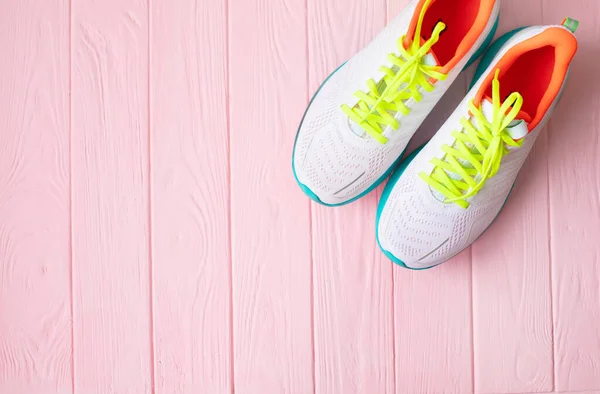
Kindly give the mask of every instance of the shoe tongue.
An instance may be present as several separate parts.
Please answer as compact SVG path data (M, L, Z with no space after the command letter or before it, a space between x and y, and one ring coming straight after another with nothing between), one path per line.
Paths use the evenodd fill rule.
M514 140L518 140L524 137L528 134L529 130L529 124L531 121L531 116L524 111L520 111L515 119L511 122L507 128L509 134ZM493 105L489 97L485 97L482 102L482 112L486 119L491 123L493 119Z
M430 66L438 66L441 64L440 63L432 48L423 58L423 64ZM426 41L425 39L421 37L421 45L424 45Z

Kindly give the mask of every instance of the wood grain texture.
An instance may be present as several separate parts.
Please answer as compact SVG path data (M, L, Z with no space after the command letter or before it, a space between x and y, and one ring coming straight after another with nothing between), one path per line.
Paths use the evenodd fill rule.
M334 209L313 205L314 219L314 240L315 326L314 331L315 343L316 393L362 393L367 392L394 393L394 386L391 263L382 257L376 243L372 229L375 218L377 192L360 202L347 207Z
M0 392L8 394L47 393L72 393L70 257L69 112L69 1L58 0L42 2L30 1L4 1L0 3L0 105Z
M547 161L547 131L543 129L526 163L506 205L496 221L473 246L473 278L475 386L476 392L487 393L540 392L553 390L553 374L551 296L550 284ZM538 25L542 24L542 11L541 0L524 2L517 0L506 0L501 3L501 17L497 36L521 26Z
M588 391L587 390L585 391L562 391L562 393L575 394L600 394L600 391L596 390L592 390ZM554 392L547 392L542 393L540 392L536 394L547 394L556 393L556 391L552 391ZM529 394L527 393L518 393L521 394Z
M297 126L310 96L330 72L368 42L409 0L71 0L4 0L0 2L0 248L0 394L220 394L539 393L600 394L600 116L600 83L594 78L600 54L600 2L589 0L503 0L499 34L523 24L558 24L567 15L582 21L577 34L580 46L563 99L532 154L503 213L484 236L454 260L430 271L412 272L393 265L379 252L374 237L374 218L381 188L347 207L332 209L309 203L292 178L290 159ZM431 137L463 97L474 67L460 77L416 134L409 151Z
M230 266L227 89L227 27L225 2L152 0L151 5L151 107L151 126L152 212L153 244L156 393L209 393L232 393Z
M312 203L313 231L313 257L315 364L315 379L316 393L394 393L391 265L381 254L375 240L374 226L379 190L348 206L333 209ZM385 5L383 1L308 0L309 60L310 92L315 92L326 77L336 68L368 43L385 25Z
M395 364L397 393L465 393L472 392L472 383L471 271L470 248L449 262L439 267L426 271L410 271L395 265L393 269L394 292ZM463 73L455 82L417 132L409 147L410 151L428 140L446 120L463 98L466 91L466 77ZM388 20L394 18L409 0L390 0L388 4Z
M600 105L600 81L594 77L600 55L600 3L595 1L578 0L566 3L561 1L543 2L544 23L560 23L565 16L571 16L581 21L580 28L576 33L579 43L579 51L572 64L569 81L560 104L550 122L549 131L549 149L548 153L553 303L554 307L555 360L556 391L599 389L600 385L600 251L598 244L600 229L600 125L599 111Z
M231 195L233 283L234 385L237 393L311 393L313 389L313 374L311 324L311 275L309 203L295 183L291 170L291 155L296 129L307 99L305 3L300 0L231 0L230 5L230 135Z
M79 393L142 394L151 392L152 379L151 354L152 335L150 295L148 139L148 3L137 0L115 0L98 2L91 0L72 0L72 152L74 332L75 391Z
M457 257L441 266L427 272L411 271L398 267L394 267L395 339L395 347L396 393L472 393L471 312L470 285L471 275L469 249Z

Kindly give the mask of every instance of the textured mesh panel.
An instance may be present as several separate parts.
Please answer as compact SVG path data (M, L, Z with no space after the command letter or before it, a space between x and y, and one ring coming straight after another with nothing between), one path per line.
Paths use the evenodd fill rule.
M312 142L304 142L302 146L298 146L298 154L305 157L303 171L312 186L324 193L337 193L336 196L342 198L351 198L363 192L381 177L402 152L409 139L394 141L384 145L369 143L370 147L350 144L343 140L342 133L348 130L338 130L335 123L328 123L319 116L311 123L320 128L314 135ZM358 178L360 178L348 187L343 188Z
M444 237L449 234L452 227L452 218L442 210L435 212L431 210L429 206L423 203L423 199L417 194L403 194L396 205L388 231L393 234L402 234L402 237L392 237L391 244L394 250L400 251L402 256L409 256L415 258L420 258L428 252L431 244L431 239L436 240Z
M298 137L296 148L296 154L299 159L303 159L306 154L311 141L315 134L324 127L332 122L336 110L338 110L336 104L340 92L339 85L336 81L330 81L317 95L313 100L302 125L302 132Z

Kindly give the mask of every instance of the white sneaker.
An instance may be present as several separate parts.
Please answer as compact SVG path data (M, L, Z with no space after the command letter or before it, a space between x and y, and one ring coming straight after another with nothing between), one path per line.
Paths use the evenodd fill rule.
M530 27L508 33L493 44L483 58L476 73L476 82L461 104L425 147L407 158L392 177L383 193L378 210L376 232L379 245L387 256L400 265L415 269L429 268L450 259L474 242L490 225L499 213L508 198L516 178L538 135L551 115L560 97L571 61L577 49L577 41L567 25L574 31L578 23L568 18L562 25Z
M296 139L292 161L294 174L302 190L315 201L330 206L346 204L368 193L384 180L400 158L413 134L462 70L484 50L494 36L499 10L499 0L413 0L370 44L329 76L312 99L303 117Z

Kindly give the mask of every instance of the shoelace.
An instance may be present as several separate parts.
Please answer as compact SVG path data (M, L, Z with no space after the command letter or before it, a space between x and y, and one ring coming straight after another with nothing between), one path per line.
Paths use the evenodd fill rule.
M430 161L435 166L430 176L422 171L419 176L434 189L443 194L446 198L445 203L455 203L466 209L470 205L466 200L479 192L487 180L492 177L498 172L502 159L509 151L507 146L518 147L522 146L523 140L515 141L506 129L519 113L523 103L523 98L520 93L514 92L501 104L500 95L499 70L496 71L492 86L492 98L493 110L491 123L487 120L482 111L481 106L477 109L471 100L469 107L470 112L477 121L475 125L465 118L460 119L464 132L453 131L451 135L455 138L455 143L451 146L445 145L441 148L446 154L443 160L435 158ZM450 172L454 177L449 176Z
M422 24L426 10L431 0L424 4L421 11L412 43L406 49L403 44L405 36L401 37L396 43L401 56L396 56L393 52L387 56L393 68L382 66L379 70L385 74L381 83L385 88L379 94L380 87L373 79L367 80L368 93L358 90L354 95L360 100L353 108L345 104L340 107L346 115L380 143L385 144L388 140L382 134L385 127L390 126L396 130L400 125L394 116L398 111L405 115L411 111L404 103L412 97L418 103L422 98L419 87L430 93L435 87L429 79L444 80L447 75L439 71L442 67L423 64L423 59L439 39L441 33L447 26L442 22L438 22L430 38L421 45L420 41Z

